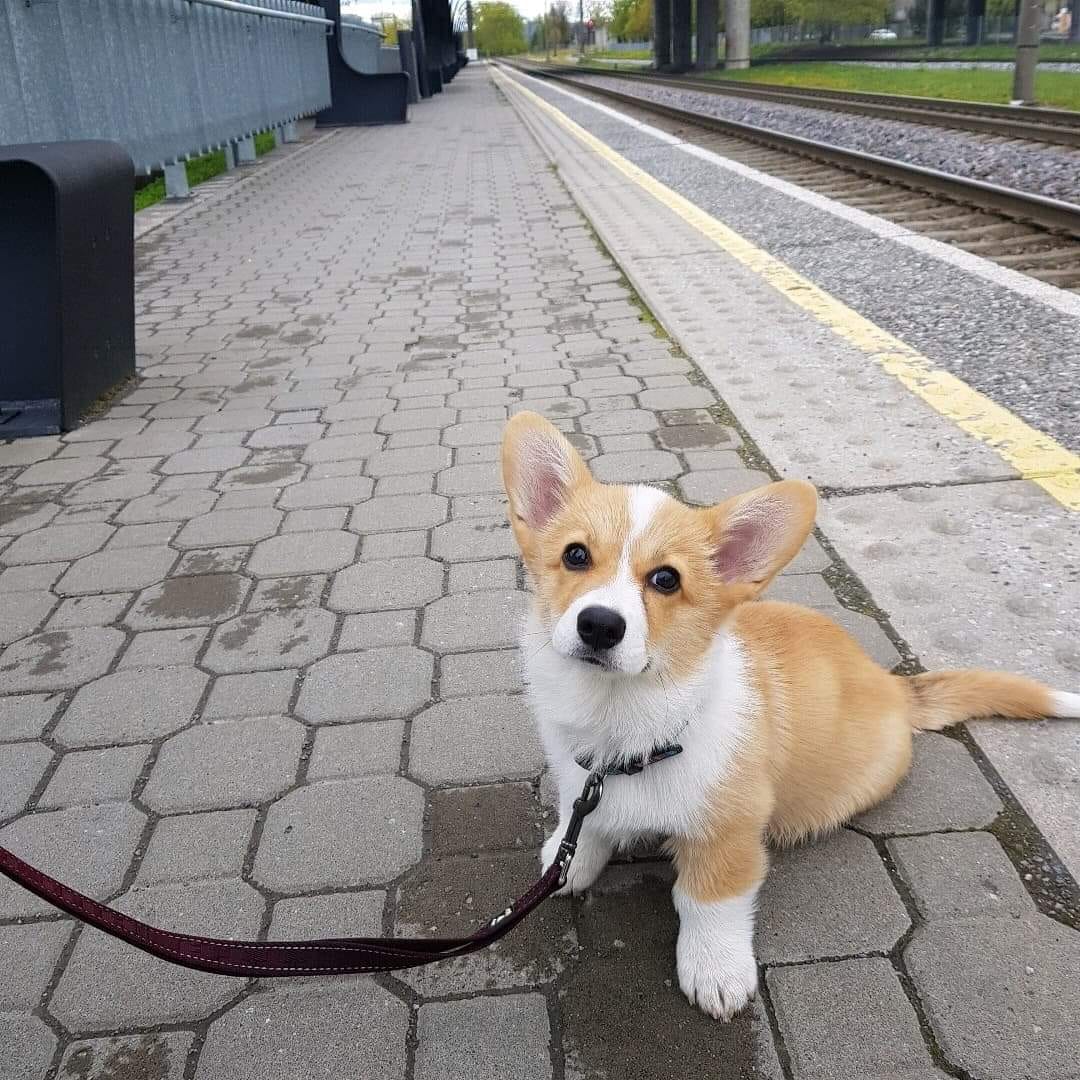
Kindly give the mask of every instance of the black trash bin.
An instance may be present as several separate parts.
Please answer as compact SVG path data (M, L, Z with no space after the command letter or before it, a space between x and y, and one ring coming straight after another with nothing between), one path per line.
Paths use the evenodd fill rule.
M122 146L108 141L72 141L68 142L0 146L0 439L71 430L89 405L135 371L133 162Z

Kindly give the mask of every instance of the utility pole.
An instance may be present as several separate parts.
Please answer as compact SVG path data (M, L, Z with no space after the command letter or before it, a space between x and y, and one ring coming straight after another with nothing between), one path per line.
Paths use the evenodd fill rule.
M578 49L579 59L583 59L585 46L585 30L583 8L583 0L579 0L579 10Z
M1070 8L1071 18L1069 36L1068 40L1076 42L1080 42L1080 0L1072 0Z
M473 10L471 0L466 0L467 39L467 48L475 50L474 22L473 21Z
M1012 105L1035 105L1035 78L1041 28L1042 5L1041 0L1021 0L1017 38L1017 46L1012 94Z

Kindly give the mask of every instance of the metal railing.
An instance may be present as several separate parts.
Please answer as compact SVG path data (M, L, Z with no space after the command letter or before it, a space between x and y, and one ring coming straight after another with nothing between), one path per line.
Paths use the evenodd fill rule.
M291 0L0 0L0 144L106 138L123 144L142 173L310 115L331 105L326 39L331 24L314 5Z

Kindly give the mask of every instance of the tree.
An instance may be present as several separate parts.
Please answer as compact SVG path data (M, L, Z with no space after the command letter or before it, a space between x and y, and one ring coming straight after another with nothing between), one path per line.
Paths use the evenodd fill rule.
M527 48L522 18L512 5L501 0L482 0L476 7L475 24L475 36L478 50L488 56L502 56L525 52Z
M888 6L885 0L785 0L784 8L788 16L817 27L821 42L830 41L837 25L879 24L888 18Z
M610 31L617 40L626 41L639 41L650 40L652 35L652 0L613 0Z

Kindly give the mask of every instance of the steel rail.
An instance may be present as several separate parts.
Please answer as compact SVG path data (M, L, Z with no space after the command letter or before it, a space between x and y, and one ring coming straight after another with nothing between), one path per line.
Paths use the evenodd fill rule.
M189 4L197 4L214 7L239 13L315 24L330 27L334 25L334 21L325 18L258 6L254 4L241 2L241 0L185 0Z
M740 83L689 76L665 76L587 67L574 67L574 73L615 78L719 95L774 102L818 109L844 112L945 128L972 131L1004 137L1080 148L1080 113L1064 110L850 91Z
M611 89L588 84L547 68L527 68L515 62L512 66L519 70L587 90L591 93L683 123L691 124L861 174L884 179L908 188L999 213L1014 219L1080 238L1080 205L956 175L930 168L815 141L798 136L672 106Z

